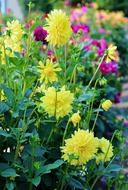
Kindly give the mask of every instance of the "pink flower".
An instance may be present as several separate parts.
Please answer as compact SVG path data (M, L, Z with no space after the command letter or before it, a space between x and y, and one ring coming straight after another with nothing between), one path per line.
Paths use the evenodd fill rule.
M104 28L99 28L99 30L98 30L100 34L104 34L106 32Z
M100 20L104 19L104 15L100 13L97 15L97 18L101 19Z
M90 40L90 36L82 36L81 39L81 41L86 41Z
M30 28L32 26L28 23L27 22L24 26L26 27L24 28Z
M70 6L70 1L69 0L65 0L64 3L65 6Z

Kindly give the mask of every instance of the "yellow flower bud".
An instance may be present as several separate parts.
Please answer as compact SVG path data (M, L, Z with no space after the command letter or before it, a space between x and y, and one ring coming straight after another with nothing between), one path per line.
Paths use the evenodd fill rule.
M109 111L107 110L112 106L112 102L109 100L107 100L102 103L102 107L105 111Z
M80 122L81 118L79 114L79 110L76 114L75 112L70 119L70 121L74 124L72 125L76 126L76 124Z
M107 84L107 81L104 77L100 80L99 81L100 86L103 86Z

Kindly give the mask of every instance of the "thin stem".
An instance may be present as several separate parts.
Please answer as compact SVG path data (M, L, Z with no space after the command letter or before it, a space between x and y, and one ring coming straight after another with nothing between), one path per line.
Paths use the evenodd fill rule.
M52 129L47 140L46 145L49 143L54 131L54 128L52 128Z
M76 79L76 77L75 75L74 77L77 66L77 64L76 64L73 70L70 81L70 85L72 83L73 79Z
M107 156L109 150L112 142L113 142L114 137L117 131L115 131L112 136L111 141L110 140L111 144L110 142L106 153L104 159L104 163Z
M93 124L92 130L93 132L97 121L98 116L99 116L100 109L101 103L98 108L98 109L95 120Z
M64 133L62 143L62 147L64 144L64 142L67 132L70 120L68 120L67 125L66 125Z
M65 73L64 71L65 80L66 82L66 78L67 66L67 49L65 44Z
M98 180L100 176L97 176L94 181L90 189L90 190L94 190L93 189Z
M92 97L92 102L89 103L89 109L87 117L87 126L89 126L89 123L91 118L93 107L94 100L95 96ZM97 83L99 79L97 79L94 86L94 91L96 89Z
M30 173L30 177L32 180L33 174L33 170L34 156L35 146L36 145L32 144L32 160ZM32 190L32 186L33 186L31 181L30 180L29 189L30 190Z
M104 59L105 55L105 53L101 59L101 61L100 61L98 66L90 81L88 85L87 86L85 91L88 90L88 89L92 83L100 67L100 66Z

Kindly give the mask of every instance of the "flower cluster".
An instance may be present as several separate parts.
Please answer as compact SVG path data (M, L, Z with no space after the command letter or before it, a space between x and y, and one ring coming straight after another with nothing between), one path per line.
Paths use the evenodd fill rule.
M110 159L113 155L113 150L112 146L109 142L109 141L104 138L101 139L95 138L93 132L90 132L87 130L78 129L78 131L75 131L74 135L72 135L72 137L66 140L65 141L65 146L62 147L62 154L63 152L62 158L66 161L70 163L68 164L75 165L83 165L87 163L89 161L95 158L96 158L96 162L99 163L100 161L105 162L110 160ZM98 151L100 148L101 152L99 154Z

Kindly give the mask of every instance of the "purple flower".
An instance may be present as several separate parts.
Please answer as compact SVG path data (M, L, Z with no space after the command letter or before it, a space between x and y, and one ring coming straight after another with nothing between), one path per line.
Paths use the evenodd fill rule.
M118 67L117 63L116 63L113 61L112 61L108 63L107 63L104 61L103 61L100 66L100 71L104 74L112 73L117 74Z
M121 93L118 93L114 95L114 103L120 103Z
M43 29L44 28L40 26L35 29L33 35L34 33L34 37L36 41L43 41L41 42L46 43L46 40L45 40L47 36L47 31Z

